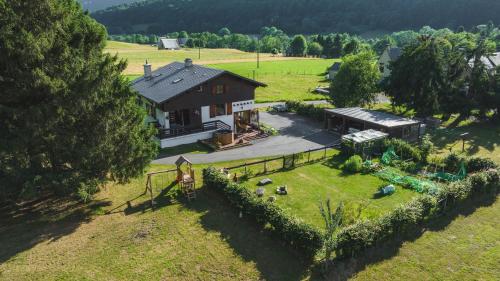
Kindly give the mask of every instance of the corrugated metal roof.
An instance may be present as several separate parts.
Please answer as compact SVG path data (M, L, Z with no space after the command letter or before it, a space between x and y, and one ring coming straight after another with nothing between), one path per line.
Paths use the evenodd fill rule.
M386 127L395 127L421 123L418 121L390 114L383 112L365 109L357 107L353 107L351 108L346 108L326 109L327 112L331 112L340 115L352 118L357 120L380 125Z
M346 135L342 136L342 139L345 140L351 141L357 143L361 143L378 140L388 137L389 135L386 133L371 129L367 130L366 130Z
M161 38L159 39L162 46L163 44L163 48L168 49L180 49L179 43L177 39Z
M267 86L261 83L223 70L210 68L197 65L186 66L185 63L178 62L174 62L152 72L152 78L146 80L144 76L136 79L132 83L132 88L146 98L157 103L162 103L197 86L217 77L223 74L228 74L239 78L249 82L257 86Z

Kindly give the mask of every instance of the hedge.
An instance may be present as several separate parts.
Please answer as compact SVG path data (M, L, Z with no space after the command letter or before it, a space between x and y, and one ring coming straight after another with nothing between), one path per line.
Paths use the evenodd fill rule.
M459 203L477 196L480 194L487 194L492 197L496 197L500 187L500 174L498 170L492 169L472 175L463 181L452 183L444 187L435 195L423 195L415 198L409 202L398 207L388 214L377 219L359 222L341 229L337 235L336 240L336 251L337 257L352 257L358 255L368 248L385 241L397 235L406 233L420 224L439 215L455 206Z
M302 102L296 101L287 101L286 104L287 109L300 115L312 118L317 120L318 121L323 122L325 119L325 113L324 108L318 107L312 104L307 104Z
M390 139L385 139L383 143L383 149L385 150L392 146L394 149L397 155L405 159L411 158L413 161L418 163L426 160L426 156L418 147L403 140L395 138Z
M210 167L203 170L203 178L206 186L224 195L230 204L242 211L246 215L251 217L263 227L268 223L271 227L272 231L276 233L284 243L303 254L305 258L312 259L322 247L324 242L322 232L294 217L287 214L280 208L271 202L265 201L259 198L247 189L239 184L232 182L214 168Z
M461 163L464 163L468 173L472 173L491 169L495 169L498 167L497 164L490 159L487 158L473 157L468 158L462 155L455 153L451 153L444 159L445 169L448 171L453 173L457 171L460 167Z

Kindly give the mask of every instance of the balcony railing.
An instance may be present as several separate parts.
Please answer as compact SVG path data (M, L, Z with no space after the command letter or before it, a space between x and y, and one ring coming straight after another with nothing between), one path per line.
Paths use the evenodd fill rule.
M201 126L197 127L188 128L184 127L164 129L159 129L159 138L162 139L170 138L180 136L196 133L208 131L225 130L231 130L231 126L219 120L215 120L217 121L213 121L202 123Z

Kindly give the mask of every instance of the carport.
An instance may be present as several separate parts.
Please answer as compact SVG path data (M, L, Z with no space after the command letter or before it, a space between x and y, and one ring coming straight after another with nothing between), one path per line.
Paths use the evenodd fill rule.
M371 129L386 133L391 137L399 138L409 141L415 141L419 139L421 135L421 122L416 120L411 119L379 111L365 109L357 107L347 108L325 109L325 128L343 135Z

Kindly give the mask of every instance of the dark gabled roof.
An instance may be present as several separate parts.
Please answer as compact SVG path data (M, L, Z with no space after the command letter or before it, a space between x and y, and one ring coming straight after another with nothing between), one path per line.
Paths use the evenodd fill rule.
M389 58L393 61L397 60L401 55L402 53L402 49L398 47L388 47L388 52Z
M243 80L256 86L266 86L265 84L246 78L224 70L210 68L198 65L185 66L185 64L180 62L174 62L152 72L152 78L146 80L143 76L134 80L131 87L144 97L156 103L162 103L172 98L224 74L228 74Z
M331 112L335 114L351 118L356 120L370 123L383 126L388 128L392 127L396 127L421 123L418 121L390 114L383 112L365 109L357 107L353 107L351 108L346 108L326 109L327 112Z
M335 62L329 69L329 70L338 71L340 69L341 65L341 63L339 62Z

